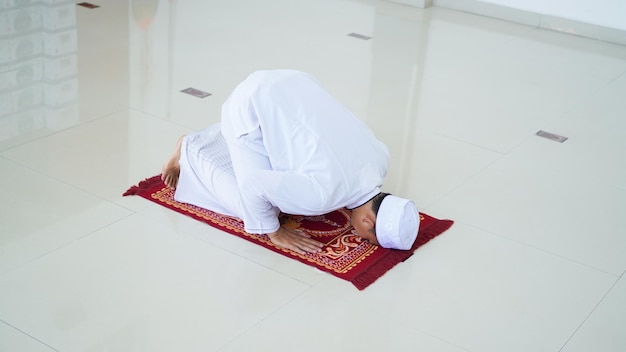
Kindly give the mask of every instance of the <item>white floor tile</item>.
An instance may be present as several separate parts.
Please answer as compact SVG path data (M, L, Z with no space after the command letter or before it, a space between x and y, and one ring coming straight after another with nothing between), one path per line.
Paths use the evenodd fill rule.
M329 276L330 275L310 266L285 257L260 246L247 241L243 239L214 228L209 225L188 217L171 211L158 205L143 208L140 213L151 219L156 223L163 227L187 234L205 242L210 243L240 257L245 260L253 262L297 280L312 285Z
M558 118L586 98L608 84L610 79L598 78L579 74L566 70L555 70L555 66L542 62L534 62L496 52L485 55L475 62L469 63L466 71L454 73L454 76L429 78L423 81L419 98L418 126L444 135L499 152L509 151L548 123Z
M616 44L612 44L596 40L567 35L549 30L534 30L526 35L513 45L506 48L507 54L526 60L546 63L557 67L561 70L576 72L581 75L589 75L605 79L612 79L626 70L626 47Z
M533 31L531 27L480 16L469 16L460 12L435 7L424 15L423 20L424 24L423 31L427 33L427 41L425 61L427 77L444 76L466 71L468 63L474 62L486 52L490 53L520 36Z
M544 130L568 137L567 141L560 146L548 145L538 140L530 140L512 153L517 158L525 161L528 167L554 170L566 174L586 178L609 185L626 189L626 159L617 151L626 150L626 100L620 98L626 91L626 74L599 91L587 100L557 120L543 127Z
M0 90L0 182L3 192L0 214L0 349L11 351L194 351L279 350L282 345L297 350L558 351L625 350L620 328L623 324L623 284L625 240L626 166L623 162L626 101L626 47L437 7L424 10L386 1L370 0L186 1L101 2L94 11L64 2L35 5L6 1L2 11L12 6L37 14L25 32L0 25ZM388 145L393 159L383 189L412 199L430 215L457 220L451 229L362 292L350 284L136 197L121 197L127 188L159 172L179 136L219 121L222 103L236 85L255 69L292 68L308 71L370 127ZM561 145L534 136L539 129L570 137ZM179 92L191 86L213 94L201 100ZM348 37L351 32L372 36L369 41ZM279 329L291 333L276 342Z
M375 311L387 318L471 351L558 351L615 281L615 277L479 230L458 222L447 232L419 249L410 259L399 265L360 294L355 296L345 285L327 279L313 288L306 295L320 295L325 303L337 301L344 302L341 306L359 307L361 316L355 323L367 320Z
M0 274L57 249L131 214L129 211L58 181L47 177L6 159L0 157L0 184L4 185L3 190L3 200L0 204Z
M522 145L511 153L510 156L522 162L529 168L550 170L558 172L565 176L588 179L600 183L626 190L626 159L613 151L620 150L626 150L626 122L612 124L601 117L582 116L576 113L571 113L556 121L545 126L543 130L569 138L561 145L551 141L532 136Z
M14 351L25 352L54 352L53 349L27 335L0 321L0 350L10 352Z
M305 290L308 286L193 238L162 229L147 218L137 215L108 227L49 256L40 259L0 277L0 319L62 351L86 350L165 351L179 350L192 351L214 350L250 328Z
M418 129L413 135L407 133L407 140L396 139L396 143L388 143L390 153L394 155L393 166L385 180L384 190L393 194L398 194L411 199L419 206L427 209L429 205L451 192L471 177L477 174L502 155L483 148L471 145L434 133Z
M599 350L609 352L618 352L623 350L626 345L626 337L622 328L626 325L626 304L624 300L626 296L626 281L622 278L612 289L590 316L582 325L573 337L562 350L564 352L580 352L594 350Z
M626 248L626 239L622 235L626 220L622 215L626 206L626 191L581 178L577 175L570 175L530 166L531 160L521 160L511 156L500 160L434 205L429 209L496 234L515 240L569 259L619 276L626 268L626 260L622 254ZM541 139L545 149L563 148L567 146ZM534 158L535 153L526 157Z
M422 351L445 352L462 352L466 350L420 331L398 321L393 317L371 311L368 303L360 301L356 303L347 296L333 297L333 290L312 290L294 300L277 312L220 350L224 352L245 351L318 351L322 350L337 351ZM336 305L337 299L341 299L341 306ZM280 341L275 340L277 335L281 336Z
M123 201L121 195L131 186L146 178L160 173L163 164L171 154L178 138L191 130L130 110L70 129L37 141L4 151L0 155L17 161L39 172L109 200L117 202Z

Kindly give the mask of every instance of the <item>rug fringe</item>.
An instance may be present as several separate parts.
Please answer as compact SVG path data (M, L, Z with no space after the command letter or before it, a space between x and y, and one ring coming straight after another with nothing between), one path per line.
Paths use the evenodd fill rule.
M392 255L388 255L383 258L374 264L366 271L362 273L357 276L352 280L352 284L359 290L363 290L366 288L399 263L396 256ZM405 256L404 261L414 253L410 253L400 253Z
M425 241L420 243L425 243L447 230L454 224L454 221L445 219L439 220L429 226L424 231L421 235Z
M157 184L162 182L161 178L161 174L145 179L142 181L137 185L131 187L122 195L125 196L135 195L138 193L143 190L151 187Z
M421 246L448 229L453 225L454 221L445 219L437 221L421 231L416 242L411 250L407 251L395 251L386 256L371 266L367 271L360 274L351 281L356 288L363 291L366 288L388 271L401 262L403 262L413 255L416 248Z

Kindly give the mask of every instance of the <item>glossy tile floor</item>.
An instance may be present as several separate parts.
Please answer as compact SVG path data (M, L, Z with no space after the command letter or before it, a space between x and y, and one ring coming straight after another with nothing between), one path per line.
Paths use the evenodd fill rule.
M0 109L0 351L30 351L475 351L625 351L626 339L626 47L439 8L420 10L384 2L326 0L148 1L98 1L99 8L89 9L67 2L2 2ZM255 69L292 68L310 72L371 127L392 151L392 164L384 190L416 200L420 209L436 217L455 219L456 225L362 292L340 280L137 198L120 196L131 184L158 173L178 137L219 120L220 106L234 86ZM534 135L540 129L570 138L562 144ZM180 92L190 86L213 94L203 100ZM370 36L370 41L349 36L349 32Z

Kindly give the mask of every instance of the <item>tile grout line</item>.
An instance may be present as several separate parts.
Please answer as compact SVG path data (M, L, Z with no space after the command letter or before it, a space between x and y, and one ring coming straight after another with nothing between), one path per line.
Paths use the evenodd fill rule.
M121 106L120 109L114 111L92 119L55 131L48 134L37 137L31 140L27 140L19 143L15 145L10 146L0 149L0 155L5 152L17 148L24 146L28 144L43 140L49 137L57 135L70 130L91 124L102 119L104 119L116 114L126 108Z
M60 183L72 189L83 193L93 197L97 199L133 213L137 213L137 211L124 206L114 202L101 196L91 192L90 191L69 183L63 180L48 174L31 166L22 163L17 160L10 158L5 155L4 156L0 150L0 158L4 159L28 170L38 175Z
M483 167L479 170L472 174L467 177L457 185L453 187L449 190L423 207L427 211L432 205L436 204L449 195L462 187L470 181L482 173L493 165L507 155L509 151L505 152L501 152L487 148L483 146L469 142L453 137L446 135L436 131L430 130L423 130L434 134L451 140L465 145L469 145L492 153L497 154L494 160L489 163Z
M438 131L426 129L422 129L422 131L430 132L434 134L460 143L469 145L483 150L502 155L504 155L509 152L507 151L500 151L483 146L482 145L467 141L456 137L450 136Z
M589 318L596 310L618 283L620 282L621 278L617 278L617 279L614 283L607 291L589 313L578 326L569 337L558 351L560 352L568 345L571 340L578 332Z
M419 328L416 327L410 324L406 325L411 329L413 329L423 334L431 337L445 343L449 345L451 345L461 350L468 352L473 352L473 350L471 350L465 347L451 341L449 341L433 333L423 329ZM376 315L381 316L381 312Z
M192 132L197 130L192 127L188 126L172 120L167 120L169 116L163 117L144 111L134 107L128 107L127 110L146 115L147 117L172 124L172 125L186 129L191 133Z
M609 85L614 82L622 78L622 77L626 77L626 70L623 71L623 72L619 74L615 77L607 82L607 85Z
M457 185L451 188L451 189L432 201L428 204L423 207L426 212L431 207L439 202L443 200L448 196L458 190L464 186L469 182L477 177L486 170L493 166L494 164L503 159L506 154L498 153L499 155L492 161L479 170L474 173L466 178Z
M255 265L257 265L270 271L280 275L298 282L307 286L312 287L318 283L312 284L296 277L287 274L279 271L262 263L255 261L250 258L246 257L239 253L217 244L203 239L195 235L182 231L181 234L188 236L204 243L212 246L216 248L224 251ZM322 280L326 279L331 274L323 273L327 275ZM273 253L273 252L268 250L268 252ZM137 214L141 216L143 214ZM244 239L241 240L246 241Z
M308 284L309 287L305 289L301 292L293 297L293 298L287 301L283 304L279 306L274 310L270 312L264 317L248 328L219 347L217 348L216 352L222 351L226 347L246 334L258 326L269 318L300 297L312 289L316 285L312 285Z
M73 239L57 247L51 249L37 256L15 266L9 268L5 271L0 273L0 278L12 272L41 259L49 256L54 254L87 238L90 237L96 233L105 229L130 217L136 215L136 213L132 213L123 217L101 227L83 235Z
M616 277L619 281L620 277L616 274L612 273L600 268L589 265L550 251L535 246L530 244L495 233L487 229L468 223L464 223L465 225L499 238L510 241L519 245L535 250L571 263L605 274L611 276ZM623 276L626 274L626 270L622 275Z
M137 213L137 211L116 203L110 200L93 193L85 189L76 186L76 185L68 183L60 179L19 161L4 155L4 152L27 145L64 132L77 128L83 127L109 117L119 112L120 111L115 111L97 118L63 129L47 135L12 146L0 150L0 158L7 160L27 169L39 175L43 176L67 186L78 191L83 192L98 199L134 213ZM169 121L158 116L142 112L131 107L127 107L128 110L134 111L145 114L151 118L171 123L176 126L191 130L189 127Z
M0 319L0 322L15 330L24 335L25 335L41 344L49 348L54 351L61 352L61 351L57 349L42 341L26 332L18 328L13 325L2 319Z

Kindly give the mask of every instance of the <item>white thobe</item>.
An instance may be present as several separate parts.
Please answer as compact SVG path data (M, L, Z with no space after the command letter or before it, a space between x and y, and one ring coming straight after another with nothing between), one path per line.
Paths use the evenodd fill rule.
M181 145L180 174L175 194L176 200L242 219L249 233L271 233L279 228L277 211L302 215L319 215L343 207L354 208L363 204L379 192L389 161L388 150L366 126L333 98L310 76L300 72L282 70L256 72L237 87L223 106L222 122L185 137Z
M246 231L250 233L270 233L276 231L280 226L277 216L277 209L286 213L304 215L320 215L343 207L352 208L360 206L379 193L389 162L389 152L385 145L376 138L370 129L321 87L313 77L305 73L291 70L257 71L237 86L222 107L221 132L227 144L239 194L228 195L239 198L237 214L244 222Z
M192 204L196 206L223 214L240 218L243 216L238 187L232 166L228 149L221 132L220 124L218 123L203 130L185 136L181 145L181 155L179 160L180 170L179 178L174 196L174 199L180 202Z

